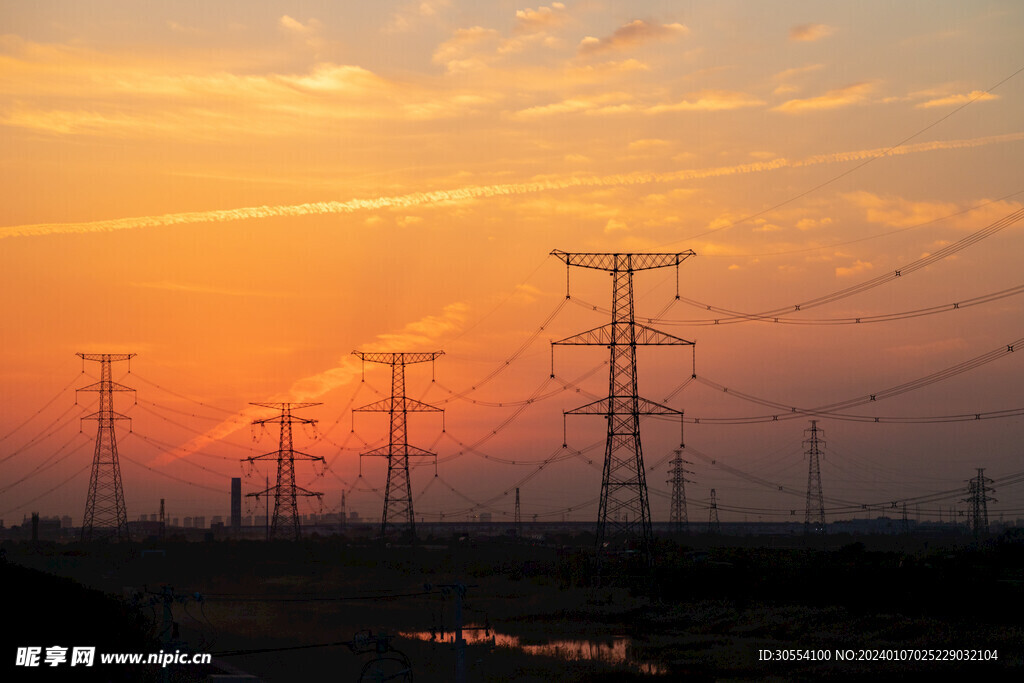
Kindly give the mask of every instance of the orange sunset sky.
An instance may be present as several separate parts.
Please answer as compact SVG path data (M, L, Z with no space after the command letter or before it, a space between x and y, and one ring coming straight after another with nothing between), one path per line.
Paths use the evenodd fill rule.
M637 318L696 343L694 382L689 350L644 347L639 353L640 394L685 411L691 521L706 522L709 491L715 487L724 520L802 520L808 466L801 444L809 410L875 394L879 399L817 416L827 442L821 477L830 519L897 513L890 503L910 499L909 514L945 519L979 466L996 481L990 519L1024 517L1024 488L998 482L1023 471L1024 354L1006 351L1024 335L1024 172L1024 5L1018 2L564 2L532 7L505 1L152 3L44 1L0 5L0 330L0 516L8 526L33 511L82 518L92 452L94 395L72 391L96 380L97 364L83 365L74 353L138 353L113 374L138 393L118 395L116 407L133 418L118 434L128 519L155 512L165 497L170 517L228 515L229 478L245 474L244 491L261 489L265 468L250 472L238 460L277 448L277 435L248 426L270 412L247 405L255 401L322 401L301 414L320 420L318 433L296 429L296 446L330 463L322 478L300 462L299 483L324 494L322 511L338 511L342 492L363 517L380 518L386 462L357 455L385 442L386 416L350 413L391 389L387 368L367 365L364 384L354 351L445 351L437 362L407 369L408 395L444 407L446 432L436 414L412 415L408 440L439 455L412 471L417 517L459 519L483 512L509 519L519 485L525 518L596 520L605 427L600 417L570 417L563 451L563 412L608 393L607 349L559 346L552 380L550 342L607 323L611 281L606 273L573 268L567 301L565 265L549 252L696 251L676 272L673 268L639 273L635 279ZM667 459L678 444L678 425L649 418L642 427L653 518L668 517ZM876 285L816 307L806 303L876 278ZM884 391L953 368L965 370L905 392ZM893 421L966 414L990 418L957 422ZM770 320L737 321L728 312L777 311ZM775 415L778 421L729 424L720 420ZM922 495L960 489L938 502L914 503Z

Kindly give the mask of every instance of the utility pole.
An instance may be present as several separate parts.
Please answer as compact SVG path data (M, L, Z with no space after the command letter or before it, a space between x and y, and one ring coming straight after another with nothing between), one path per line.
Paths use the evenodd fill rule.
M819 431L817 427L817 420L810 420L811 427L804 432L806 437L803 443L806 448L805 453L808 457L809 463L804 530L805 534L824 534L826 530L822 488L820 470L820 449L825 443L819 439Z
M682 449L677 449L673 458L670 462L671 467L669 471L670 478L665 482L671 484L670 516L669 520L674 533L682 533L688 531L688 520L685 490L685 474L692 473L684 468L684 464L692 464L682 458Z
M268 477L267 488L263 491L247 494L247 497L254 497L258 500L261 495L268 496L267 502L269 515L269 496L274 495L274 508L273 519L268 528L268 541L279 537L297 540L301 537L297 498L299 496L320 498L323 494L305 489L296 485L295 472L295 459L301 459L324 463L324 458L297 451L293 449L293 423L316 425L317 420L299 417L292 414L294 410L320 405L320 403L251 403L251 405L279 410L278 416L253 421L252 425L280 424L279 448L275 451L242 460L252 465L259 460L277 460L277 475L276 484L271 488Z
M710 494L709 520L707 534L720 534L721 531L717 505L716 490L712 487Z
M84 360L99 362L101 366L100 381L77 390L99 392L99 410L81 419L96 419L98 427L93 460L81 535L83 541L101 538L111 538L117 540L130 541L114 425L117 420L131 420L114 410L113 392L126 392L135 390L112 380L112 362L128 361L137 354L95 354L77 353Z
M521 539L522 535L521 506L520 508L520 489L516 486L515 493L514 522L514 535L516 539Z
M552 343L552 376L554 376L554 345L595 345L610 348L609 396L569 411L563 415L603 415L607 422L607 434L598 517L597 542L598 553L620 542L624 545L637 544L649 563L652 538L651 518L639 427L639 415L679 415L682 433L682 412L640 397L638 393L636 346L641 345L687 345L692 347L694 343L635 322L633 272L672 266L677 268L677 299L678 295L678 265L695 253L691 251L672 253L568 253L557 250L550 252L566 263L567 299L570 266L607 271L612 275L612 318L610 323Z
M166 529L165 504L165 499L161 498L160 501L160 506L159 521L160 525L159 532L159 536L161 539L165 537Z
M994 481L984 476L984 468L977 468L977 476L969 480L968 493L968 498L961 500L970 504L971 526L976 541L989 532L987 508L987 501L997 502L986 494L995 491L988 484Z
M416 353L378 353L353 351L362 361L390 365L392 369L392 389L390 397L356 408L352 412L387 412L390 417L389 443L385 446L361 454L360 456L382 456L388 458L388 470L380 537L385 539L390 532L396 531L410 542L415 542L414 512L409 469L409 457L432 457L436 459L436 454L408 444L407 433L407 419L410 412L444 412L439 408L405 396L405 365L434 361L444 351Z

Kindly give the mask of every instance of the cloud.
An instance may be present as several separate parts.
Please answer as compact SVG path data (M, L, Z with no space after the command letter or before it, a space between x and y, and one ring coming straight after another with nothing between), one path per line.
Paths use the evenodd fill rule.
M835 32L835 28L822 24L812 23L794 26L790 29L789 38L790 41L804 42L811 42L819 40L829 36Z
M444 307L441 315L429 315L405 325L401 330L378 335L377 339L357 349L366 352L387 352L433 350L446 334L457 332L463 328L468 308L464 303L456 302ZM287 392L268 401L308 402L317 401L329 392L346 385L360 377L362 372L362 363L355 355L345 355L333 367L295 381ZM250 424L252 420L263 412L260 408L253 406L215 426L202 435L195 437L174 451L164 453L153 461L153 465L164 465L197 452L209 445L227 437Z
M671 146L672 143L666 140L660 139L638 139L630 142L627 146L630 151L638 151L656 149L663 149L666 147Z
M58 135L102 135L125 138L168 138L178 140L223 140L229 136L308 136L320 126L334 125L339 119L368 121L441 119L475 112L489 99L487 94L391 81L357 65L320 62L293 73L253 73L252 64L234 63L231 56L223 56L224 64L191 61L187 55L173 59L152 59L145 56L98 53L84 48L46 45L1 38L0 69L5 105L0 108L0 124ZM306 27L289 18L288 26Z
M608 234L621 231L629 231L629 226L624 222L613 218L608 220L604 228L604 232Z
M887 354L917 359L923 356L930 355L944 354L951 351L961 351L970 348L966 340L960 337L955 337L931 341L926 343L883 348L883 352Z
M920 143L891 148L877 148L810 156L801 160L778 159L739 165L690 169L663 173L641 172L600 176L575 176L553 177L527 182L468 186L454 189L412 193L400 195L289 205L260 206L208 211L187 212L74 223L27 224L0 228L0 239L62 234L80 234L203 223L228 222L273 217L342 214L373 210L440 205L489 198L513 196L573 188L630 186L654 183L676 183L689 180L763 172L784 168L797 168L828 163L835 163L942 150L965 149L1024 140L1024 132L980 138Z
M806 99L793 99L773 108L773 110L789 113L799 113L810 111L836 109L862 103L874 89L874 82L861 82L837 89L829 91L825 94L820 96Z
M387 33L406 33L414 31L424 22L435 21L439 17L443 10L448 8L451 4L450 0L422 0L404 5L392 14L388 23L383 30Z
M976 90L966 94L954 94L929 100L915 105L918 108L927 108L951 106L964 104L969 102L980 101L986 101L999 99L999 95L984 91Z
M783 82L788 81L812 72L817 71L823 68L823 64L818 63L816 64L811 64L798 67L789 68L777 73L772 77L774 81Z
M826 217L821 219L805 218L799 220L796 224L797 229L803 231L825 226L832 224L832 218Z
M513 32L521 34L527 34L545 31L559 26L565 23L567 16L566 8L563 3L555 2L550 7L540 6L536 10L529 8L516 11L516 24Z
M500 41L500 35L498 31L480 26L475 26L469 28L457 29L451 38L438 46L432 57L432 61L437 64L444 64L449 71L463 71L469 68L482 66L486 63L485 58L493 55Z
M257 296L262 297L281 296L281 293L259 292L261 291L234 289L224 288L188 283L182 283L167 281L132 283L132 286L141 288L190 293L212 294L228 296L251 297Z
M704 90L690 95L691 99L684 100L675 103L654 105L644 110L648 113L654 114L666 112L683 111L719 111L753 107L764 105L763 101L753 96L740 92L717 90Z
M779 84L773 89L773 94L778 95L787 95L797 92L803 89L792 81L802 79L808 74L823 68L824 64L811 64L800 67L790 68L776 74L771 79Z
M869 262L862 261L858 259L852 266L846 267L838 267L834 270L837 277L845 277L861 273L865 271L873 269L873 265Z
M515 112L517 117L531 118L570 113L589 113L593 114L620 113L626 109L633 109L630 105L624 104L633 98L630 94L621 92L609 92L597 96L572 98L549 104L535 106Z
M690 99L670 103L646 104L635 102L633 96L624 92L612 92L590 97L580 96L545 105L540 105L517 111L516 115L522 117L535 117L561 114L582 113L593 115L604 115L629 113L654 114L685 111L722 111L753 107L764 105L763 101L753 96L738 92L715 90L707 90L690 94Z
M874 223L879 223L895 227L909 227L932 221L956 212L959 207L953 202L917 202L897 197L884 197L865 191L858 191L841 195L848 201L865 210L867 220Z
M581 41L578 47L578 54L583 55L592 55L623 50L646 43L670 40L688 34L690 29L678 23L666 24L648 23L639 19L633 21L618 28L610 35L603 38L588 36Z
M1003 201L989 202L982 201L974 204L979 207L969 213L965 211L967 207L951 202L929 201L915 201L899 197L888 196L884 197L866 191L843 193L842 198L865 211L865 219L871 222L899 228L913 227L939 220L946 220L948 225L963 229L977 229L977 225L988 223L1020 209L1021 205L1016 202Z
M279 20L279 25L283 28L294 33L307 34L314 32L320 28L321 24L317 19L311 19L304 25L299 21L287 15L283 15Z

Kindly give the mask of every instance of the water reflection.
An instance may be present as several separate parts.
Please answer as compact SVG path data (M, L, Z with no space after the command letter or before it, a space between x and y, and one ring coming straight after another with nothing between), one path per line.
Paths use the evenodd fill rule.
M658 675L667 673L667 669L658 663L639 661L630 656L629 649L630 638L625 636L612 636L609 641L599 642L584 640L556 640L541 644L524 644L518 636L498 632L482 626L468 625L463 632L463 637L468 644L488 644L494 647L504 647L519 650L528 654L550 656L569 661L579 661L590 660L616 665L624 664L646 674ZM398 635L406 638L443 643L454 643L454 632L421 631L419 632L402 632Z

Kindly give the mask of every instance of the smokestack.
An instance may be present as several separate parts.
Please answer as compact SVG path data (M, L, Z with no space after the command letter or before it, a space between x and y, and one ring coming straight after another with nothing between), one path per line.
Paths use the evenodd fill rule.
M235 477L231 479L231 518L230 523L231 529L235 532L239 532L241 525L241 477Z

